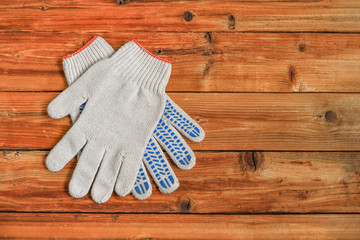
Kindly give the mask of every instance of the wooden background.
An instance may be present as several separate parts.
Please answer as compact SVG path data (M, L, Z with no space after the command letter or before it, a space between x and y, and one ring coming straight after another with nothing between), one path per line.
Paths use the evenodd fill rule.
M191 1L151 0L147 1L105 0L88 1L82 0L1 0L0 8L0 238L79 238L204 239L273 239L277 238L326 239L360 239L360 0L259 0L225 1L211 0ZM67 193L69 181L76 161L72 161L63 171L52 173L46 169L44 162L48 152L71 126L69 118L54 120L46 115L46 105L67 86L62 71L61 57L82 47L94 35L101 35L116 49L133 38L155 54L173 62L173 72L167 90L174 101L199 122L206 132L206 139L201 143L190 143L197 157L197 165L190 171L181 171L173 165L181 184L177 191L169 195L162 195L155 189L149 200L139 201L130 196L122 198L114 194L106 204L96 205L89 196L75 200Z

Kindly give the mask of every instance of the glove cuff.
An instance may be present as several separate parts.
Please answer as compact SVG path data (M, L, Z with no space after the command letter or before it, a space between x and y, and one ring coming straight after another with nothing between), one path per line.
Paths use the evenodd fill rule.
M123 45L113 56L109 58L110 64L114 67L116 72L126 81L131 81L143 87L145 87L155 91L164 92L167 84L170 77L171 71L171 62L167 60L158 57L153 54L140 45L135 39Z
M91 40L80 49L73 53L63 57L63 67L66 79L69 85L72 83L78 78L89 68L94 64L99 61L103 59L107 58L114 54L114 50L103 38L98 36L94 36Z

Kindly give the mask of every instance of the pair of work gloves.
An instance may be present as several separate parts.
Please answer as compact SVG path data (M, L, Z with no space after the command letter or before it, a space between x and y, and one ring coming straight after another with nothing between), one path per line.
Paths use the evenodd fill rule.
M123 45L116 53L111 46L101 37L95 37L78 51L63 58L64 71L69 87L56 97L48 106L48 114L53 118L62 118L70 114L73 124L71 128L50 152L46 160L47 168L52 171L59 171L78 153L78 161L69 185L69 194L77 199L85 196L91 190L92 199L98 203L104 203L110 198L114 190L119 196L125 196L131 192L135 198L142 200L148 198L152 192L151 182L147 174L147 170L162 193L171 193L178 188L179 182L164 154L159 144L163 147L177 166L182 169L191 169L195 164L196 160L193 152L178 132L195 142L203 141L205 134L201 127L193 120L177 105L170 98L165 91L171 72L171 62L155 56L134 40Z

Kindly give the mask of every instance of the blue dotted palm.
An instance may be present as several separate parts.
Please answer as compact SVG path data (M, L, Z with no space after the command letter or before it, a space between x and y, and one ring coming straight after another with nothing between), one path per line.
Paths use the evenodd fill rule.
M159 144L163 147L177 166L182 169L190 169L196 164L196 159L193 152L179 133L180 132L189 139L195 142L199 142L203 140L205 134L201 127L191 118L177 105L168 96L167 99L164 114L157 125L144 153L143 163L140 168L137 176L137 180L131 194L138 199L146 199L151 195L152 191L150 180L146 173L145 168L146 167L159 189L163 193L170 193L176 190L179 186L179 182L175 174L169 164Z

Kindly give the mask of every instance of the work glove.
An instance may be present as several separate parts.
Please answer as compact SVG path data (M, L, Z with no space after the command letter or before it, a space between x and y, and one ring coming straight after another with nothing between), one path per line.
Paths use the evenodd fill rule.
M135 41L127 43L109 58L99 61L90 68L79 78L51 102L48 107L48 115L57 119L68 115L86 101L86 105L77 120L68 132L50 152L46 160L47 167L52 171L59 171L84 147L75 169L72 187L73 194L77 196L86 195L92 185L91 194L94 201L100 203L106 202L110 198L115 185L115 192L121 196L127 195L133 188L146 146L165 109L166 99L165 89L171 73L171 64L166 60L155 57L143 48Z
M145 166L159 189L163 193L170 193L178 189L179 183L176 176L159 146L158 141L164 148L178 166L182 169L190 169L195 165L196 159L193 152L182 138L174 126L190 139L199 143L204 137L204 132L200 126L193 120L167 96L167 99L164 113L146 147L143 159L138 172L135 184L132 190L133 196L140 200L148 198L152 192L152 188L150 180L145 170ZM63 58L63 64L65 76L69 86L90 67L97 62L101 60L109 57L115 52L111 46L101 37L95 37L83 47L74 53ZM74 174L70 183L69 192L74 197L83 197L75 194L73 190L77 181L75 180L77 176ZM71 120L75 122L83 108L85 104L82 104L79 109L71 112Z

